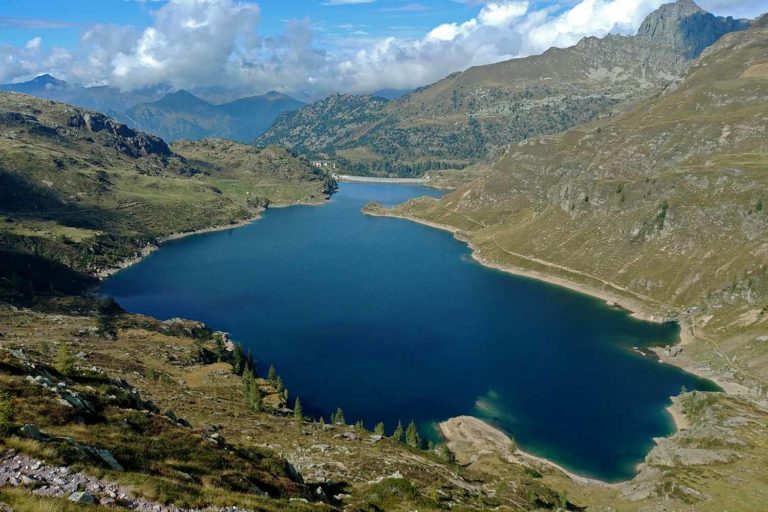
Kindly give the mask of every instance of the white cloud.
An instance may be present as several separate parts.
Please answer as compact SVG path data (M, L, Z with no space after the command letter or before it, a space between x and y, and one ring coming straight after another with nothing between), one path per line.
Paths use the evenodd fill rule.
M525 14L528 10L528 2L490 2L481 11L478 17L479 22L484 25L496 27L501 27L508 26L514 20Z
M365 91L380 88L410 88L437 80L454 71L474 66L540 53L552 46L568 46L574 44L583 37L593 35L601 36L611 32L626 34L634 32L648 13L665 0L583 0L557 14L557 6L532 9L528 1L494 0L485 2L477 16L461 23L448 23L437 26L420 39L385 39L359 51L351 58L338 65L343 85L353 91Z
M237 58L238 54L253 47L256 41L256 29L261 11L257 5L233 0L173 0L153 12L154 24L144 30L130 50L118 52L111 60L111 81L120 86L129 88L149 84L165 82L178 87L218 85L220 80L228 75L232 60Z
M25 46L27 49L31 49L35 50L40 48L42 44L42 38L38 36L31 39L27 42Z

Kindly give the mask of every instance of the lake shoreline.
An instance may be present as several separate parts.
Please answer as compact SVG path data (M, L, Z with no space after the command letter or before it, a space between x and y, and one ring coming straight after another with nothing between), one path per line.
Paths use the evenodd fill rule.
M514 464L518 464L535 469L542 466L560 473L577 483L584 485L595 485L603 487L619 487L627 481L613 483L577 474L548 459L534 455L519 448L511 437L493 425L474 416L465 415L448 419L438 424L438 430L461 465L470 465L478 460L480 456L491 453L498 455L507 462Z
M455 239L466 244L471 251L472 259L483 266L514 275L529 278L559 286L603 300L610 306L621 308L637 319L657 323L661 323L672 320L677 322L680 327L679 342L671 346L687 346L696 339L692 327L686 318L665 319L653 314L651 310L643 303L590 286L560 277L512 265L503 265L486 259L471 241L461 236L461 230L454 227L405 215L393 213L387 209L378 209L374 210L363 208L362 213L374 217L391 217L412 222L451 233ZM737 383L724 380L709 369L691 360L667 355L665 347L658 346L649 348L661 364L669 364L698 377L712 381L728 395L743 395L744 387ZM596 484L606 486L622 485L632 479L614 484L578 475L565 469L552 461L519 450L521 455L544 464L561 472L576 482ZM671 419L674 429L667 437L671 437L688 428L690 424L679 404L679 395L670 397L672 403L665 409ZM480 419L470 416L490 429L502 432Z
M619 489L635 480L640 474L640 469L644 463L639 463L635 475L629 479L615 482L611 482L578 474L549 459L529 453L517 446L513 438L490 423L475 416L464 415L451 418L438 424L438 431L461 465L468 466L479 460L484 455L495 454L508 463L517 464L536 469L546 468L562 475L580 485ZM665 410L670 414L676 430L668 438L690 428L690 423L683 410L678 397L671 397L672 402Z
M364 208L363 213L370 216L396 218L416 223L451 233L455 239L470 247L472 259L483 266L510 274L533 279L562 287L603 300L607 305L625 310L631 316L640 320L656 323L675 322L680 326L679 342L671 346L686 346L694 341L695 335L689 321L683 317L668 318L654 313L651 308L641 302L596 287L557 276L513 265L501 264L488 260L471 241L461 236L461 230L450 226L405 215L392 213L387 210L378 210L374 211ZM732 394L739 394L742 386L734 382L726 381L711 371L707 371L694 362L671 356L665 355L665 346L649 347L656 355L660 363L673 365L691 374L711 381L726 392Z
M121 271L139 263L145 258L157 250L164 244L170 241L177 240L191 236L240 228L250 224L261 219L264 213L271 208L283 208L295 206L321 206L330 200L330 196L322 200L317 201L278 203L274 204L254 210L254 215L244 219L231 223L212 226L191 231L180 232L157 238L154 243L151 243L146 246L136 255L122 260L117 266L104 269L95 273L94 276L101 281L112 276Z

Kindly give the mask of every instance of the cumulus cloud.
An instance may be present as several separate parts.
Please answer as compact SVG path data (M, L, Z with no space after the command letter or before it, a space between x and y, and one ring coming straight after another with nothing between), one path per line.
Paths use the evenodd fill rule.
M461 23L450 23L437 26L420 39L410 40L388 38L358 52L351 58L339 64L339 70L346 86L358 92L378 88L409 88L440 79L451 72L469 67L540 53L553 46L568 46L574 44L583 37L593 35L602 36L608 33L634 33L648 13L661 4L665 0L583 0L559 13L557 6L535 8L527 1L496 0L486 1L477 16Z
M40 48L42 44L42 38L38 36L31 39L26 43L25 48L35 50Z
M129 51L119 51L111 60L111 79L114 83L127 88L163 82L179 87L217 85L221 78L229 75L231 62L237 59L239 54L252 48L256 42L256 28L260 15L260 9L256 4L237 2L233 0L174 0L153 12L154 24L142 32Z
M25 47L0 46L0 80L27 78L37 73L48 72L66 79L91 84L110 84L126 89L165 84L178 88L217 86L260 92L270 89L319 95L330 91L365 92L383 88L405 89L426 84L468 67L539 53L553 46L569 46L586 36L612 33L629 34L634 32L648 13L666 0L570 0L564 4L542 4L533 0L482 0L476 16L460 22L441 24L417 38L388 37L373 39L361 33L350 52L350 41L346 41L343 49L330 52L320 48L309 19L290 21L282 34L270 37L259 36L257 29L261 14L258 4L243 0L170 0L152 11L153 23L144 29L109 25L95 25L82 34L80 46L72 51L45 47L39 38L31 39ZM719 14L727 13L732 0L703 0L706 7L717 6ZM334 5L368 2L373 0L327 0L325 4Z

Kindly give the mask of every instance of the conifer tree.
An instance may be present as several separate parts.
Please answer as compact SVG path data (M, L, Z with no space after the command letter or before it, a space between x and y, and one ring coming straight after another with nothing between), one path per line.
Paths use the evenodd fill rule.
M414 448L419 448L421 444L421 439L414 421L411 421L408 426L406 432L406 444Z
M384 436L385 432L385 426L383 422L379 422L375 427L373 432L377 435Z
M59 344L55 365L56 370L63 375L67 375L71 374L74 368L74 359L66 344Z
M355 424L355 428L359 430L365 430L364 424L362 420L358 420Z
M325 421L323 417L321 416L319 419L318 423L322 429L323 428L325 427Z
M297 396L295 401L294 408L294 419L299 423L303 422L303 410L302 405L298 396Z
M272 364L268 370L268 374L267 379L271 382L275 382L278 376L276 370Z
M256 361L252 354L251 350L249 349L245 358L247 367L249 368L251 372L254 377L257 377L257 373L256 368L257 368Z
M285 391L285 387L281 377L279 376L278 375L274 382L274 386L277 392L280 393L284 391Z
M345 425L346 423L345 417L341 407L338 407L336 412L332 415L332 423L339 425Z
M251 373L246 366L246 370L244 371L242 380L246 397L250 395L251 387L255 384L254 382L252 373Z
M225 349L222 337L219 335L214 335L215 349L218 362L222 361Z
M398 420L397 426L396 427L391 438L399 442L403 441L404 430L402 424L402 422Z
M263 403L262 399L261 392L258 386L254 383L251 387L248 397L248 403L252 410L257 412L261 411L263 407Z
M242 375L245 367L245 357L243 353L242 348L239 344L235 344L233 355L233 369L234 373L238 375Z
M434 448L437 455L445 461L451 463L455 462L455 457L454 455L445 443L440 443Z

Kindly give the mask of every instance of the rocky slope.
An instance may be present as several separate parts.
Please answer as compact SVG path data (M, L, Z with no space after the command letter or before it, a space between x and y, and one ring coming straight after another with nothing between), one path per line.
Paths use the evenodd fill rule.
M746 28L746 22L715 16L703 11L690 0L682 0L664 6L648 16L635 37L609 36L602 39L590 37L567 49L553 48L541 55L472 68L415 91L396 101L386 102L368 97L338 97L327 99L293 113L285 114L263 135L257 139L256 144L279 144L294 149L325 153L358 172L414 174L431 168L410 169L403 165L435 161L459 166L486 158L498 147L539 135L560 132L572 126L606 115L628 101L651 96L681 75L693 59L725 33ZM381 165L382 161L397 161L401 167Z

